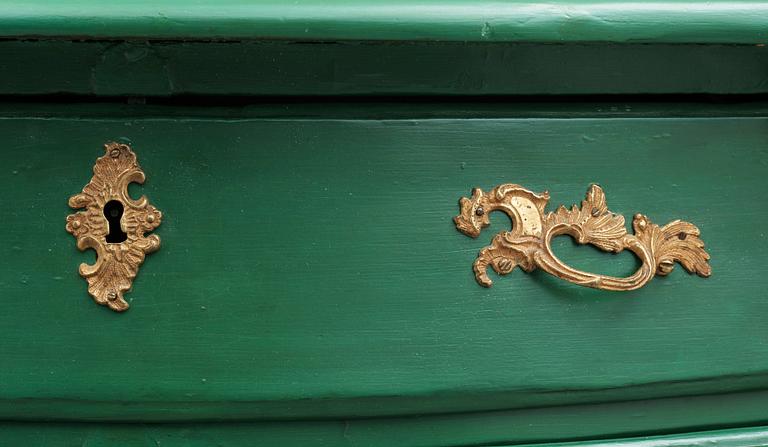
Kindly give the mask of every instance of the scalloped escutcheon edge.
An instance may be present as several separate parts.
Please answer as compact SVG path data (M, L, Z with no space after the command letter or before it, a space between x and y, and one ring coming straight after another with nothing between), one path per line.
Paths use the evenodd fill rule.
M146 255L159 249L161 239L156 235L144 235L160 226L163 214L148 202L145 196L134 201L128 194L128 185L133 182L141 184L146 178L138 163L135 154L127 144L111 142L104 145L105 155L98 158L93 168L94 176L80 193L69 198L69 207L83 210L67 216L66 230L77 238L77 247L82 251L92 247L97 253L97 259L94 265L80 264L79 273L87 280L89 293L98 304L107 306L113 310L120 312L127 310L129 305L122 296L131 289L132 283ZM114 199L123 205L124 212L120 218L121 229L126 235L126 240L118 243L108 243L106 237L109 231L108 222L104 213L105 205Z

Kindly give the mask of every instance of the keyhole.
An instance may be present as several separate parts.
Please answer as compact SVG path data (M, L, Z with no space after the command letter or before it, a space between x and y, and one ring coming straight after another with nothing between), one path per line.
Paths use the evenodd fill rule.
M106 243L119 243L124 242L127 238L127 234L122 231L120 223L124 208L122 203L117 200L111 200L104 205L104 214L108 222L109 232L106 236Z

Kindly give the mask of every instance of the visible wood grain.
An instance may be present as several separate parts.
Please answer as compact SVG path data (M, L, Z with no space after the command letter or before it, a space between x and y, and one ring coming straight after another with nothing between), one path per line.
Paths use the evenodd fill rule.
M768 47L751 45L716 45L571 43L567 45L516 43L392 42L338 42L334 43L256 42L34 41L2 41L0 44L0 78L0 94L15 95L67 94L109 96L248 95L272 96L325 95L449 95L665 94L745 94L768 93ZM54 65L56 70L40 69Z
M0 119L0 200L2 204L0 332L0 418L167 421L172 420L343 417L486 410L728 392L768 386L768 337L762 320L768 311L763 270L768 258L766 190L768 162L768 122L765 117L527 119L523 118L441 119L144 118L110 117L110 105L83 110L69 106L71 118L8 117ZM550 190L553 206L580 201L589 182L599 182L607 193L609 208L627 216L641 211L660 224L680 217L698 225L712 257L713 276L707 280L687 275L680 269L638 291L619 294L580 288L541 274L511 274L487 290L474 283L470 265L476 254L506 222L493 215L493 226L476 241L459 234L452 225L458 198L475 186L486 187L513 181L535 190ZM130 295L131 311L118 316L93 304L76 267L94 255L79 253L64 226L68 196L82 189L105 140L130 139L149 180L142 190L164 213L163 248L146 261ZM616 256L566 243L557 248L558 254L578 267L607 274L626 274L635 264L629 252ZM102 117L83 118L97 110Z
M661 447L695 446L752 447L765 445L766 426L734 430L660 436L664 434L708 430L719 424L765 425L768 421L765 411L767 392L750 393L603 404L506 411L393 418L331 419L291 421L198 422L192 423L98 423L0 422L0 440L10 445L61 446L119 446L176 447L278 445L282 447L316 446L407 447L433 447L502 446L571 441L563 447L574 447L579 445ZM625 439L650 433L660 435L649 439Z
M608 42L723 43L763 44L767 37L768 3L761 1L674 1L658 2L558 0L544 3L455 0L391 0L385 3L366 0L347 1L297 0L288 4L277 0L229 0L212 4L175 0L106 3L93 0L51 2L39 0L22 2L4 0L0 5L0 35L7 37L30 36L74 36L103 39L115 38L204 39L255 39L274 38L294 40L384 40L571 42L598 41Z

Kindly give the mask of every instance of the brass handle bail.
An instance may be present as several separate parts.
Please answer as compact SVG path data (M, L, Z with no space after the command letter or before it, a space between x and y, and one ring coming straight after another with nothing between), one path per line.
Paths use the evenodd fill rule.
M538 194L515 184L503 184L486 193L478 188L473 189L471 198L460 198L460 214L453 219L457 229L470 237L477 237L490 223L489 212L502 211L513 221L513 229L495 235L490 246L483 248L474 263L475 278L481 286L490 287L493 283L486 273L489 266L500 275L509 274L517 265L528 273L539 267L551 275L579 285L605 290L624 291L637 289L649 282L656 275L666 275L672 271L675 262L679 263L689 272L704 277L710 276L709 254L705 251L698 227L685 221L675 220L661 227L653 223L643 214L635 214L633 221L634 234L627 234L624 217L608 211L604 192L600 186L592 184L580 206L574 205L569 209L561 206L554 212L543 212L549 200L548 192ZM568 266L555 256L551 246L552 238L566 233L582 244L591 244L605 251L617 253L625 249L632 251L643 263L633 275L623 278L585 272Z

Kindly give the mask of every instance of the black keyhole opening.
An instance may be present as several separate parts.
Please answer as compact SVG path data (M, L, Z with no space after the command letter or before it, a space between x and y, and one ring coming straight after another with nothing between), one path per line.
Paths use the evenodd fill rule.
M106 236L106 243L119 243L124 242L127 238L127 234L122 231L120 222L124 209L123 204L117 200L111 200L104 205L104 214L108 222L109 232Z

